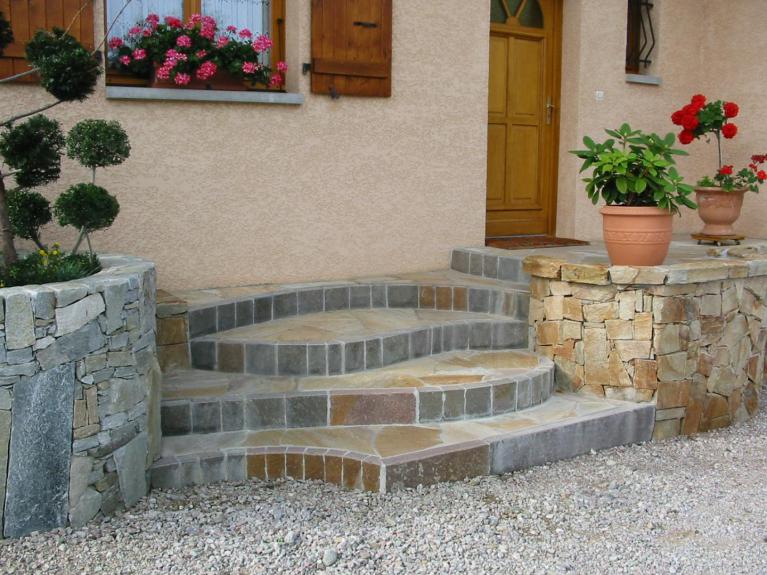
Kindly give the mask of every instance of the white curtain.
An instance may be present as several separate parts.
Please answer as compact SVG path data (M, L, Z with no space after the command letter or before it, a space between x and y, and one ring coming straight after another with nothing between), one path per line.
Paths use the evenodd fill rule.
M109 37L123 37L127 34L129 29L145 19L148 14L155 13L161 17L172 16L183 18L183 0L132 0L127 6L115 23ZM107 6L108 22L112 22L126 4L126 0L107 0Z
M229 24L235 26L240 30L247 27L255 36L262 34L271 35L271 17L270 0L202 0L202 13L214 17L218 23L219 29L223 32ZM269 54L261 56L261 62L269 66Z

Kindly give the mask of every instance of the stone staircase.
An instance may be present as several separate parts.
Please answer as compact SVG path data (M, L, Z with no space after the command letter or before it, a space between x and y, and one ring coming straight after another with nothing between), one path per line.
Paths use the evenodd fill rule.
M152 468L152 485L167 488L251 477L319 479L347 487L381 491L493 473L501 473L602 448L650 439L654 415L652 406L555 394L555 364L528 351L528 281L518 258L454 250L450 270L339 283L206 290L178 295L188 308L189 368L169 370L164 379L162 404L163 456Z

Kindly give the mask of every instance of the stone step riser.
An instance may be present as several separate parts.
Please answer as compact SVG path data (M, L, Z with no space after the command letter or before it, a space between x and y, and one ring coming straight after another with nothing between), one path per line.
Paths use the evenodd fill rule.
M461 248L452 250L450 266L452 270L469 275L529 285L530 277L522 268L522 258L511 254L504 256L489 255L469 248Z
M152 486L161 489L173 489L225 481L241 481L251 478L275 480L287 477L299 480L321 480L350 489L362 489L375 492L384 492L486 475L506 473L574 457L596 450L650 441L656 411L652 405L641 405L580 419L566 424L547 426L528 433L494 437L483 441L478 440L445 448L428 449L403 456L385 458L340 450L293 447L255 448L251 449L233 448L211 453L165 458L153 465L151 477Z
M512 319L505 321L480 321L453 323L377 337L336 343L301 343L247 342L199 339L191 342L192 366L197 369L270 376L329 376L355 373L376 369L419 358L459 350L486 350L527 349L529 328L526 323Z
M517 376L479 384L445 386L422 389L335 391L316 393L295 393L276 396L236 396L190 400L165 400L162 404L161 418L163 436L173 436L238 431L340 426L432 423L467 420L520 411L544 403L554 391L554 372L553 363L530 371L526 376Z
M189 340L236 328L297 316L323 312L363 309L428 309L496 314L527 321L529 306L529 292L512 289L505 290L488 288L409 284L383 284L376 284L304 289L270 294L263 294L225 303L207 305L189 311Z

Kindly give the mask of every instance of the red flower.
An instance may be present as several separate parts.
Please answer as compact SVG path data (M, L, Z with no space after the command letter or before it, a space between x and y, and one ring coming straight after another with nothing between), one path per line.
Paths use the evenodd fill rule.
M739 107L736 103L732 102L725 102L723 106L724 114L726 118L733 118L738 116L739 112Z
M728 123L723 126L721 131L723 136L727 139L731 139L735 137L738 133L738 129L736 125L731 123Z
M700 94L695 94L691 99L691 104L697 107L698 107L702 108L706 103L706 98L704 95Z
M693 115L683 116L682 124L683 128L688 131L694 131L698 127L700 123L697 116Z
M731 165L726 165L721 168L720 169L718 173L723 176L732 175L733 173L733 166Z
M758 181L759 179L760 183L766 180L767 180L767 172L763 171L765 170L761 170L756 174Z
M678 110L671 115L671 120L673 124L678 126L682 126L682 123L685 116L682 110Z
M683 130L678 137L681 144L686 145L691 143L695 138L694 133L688 130Z
M173 28L180 28L183 26L183 22L179 19L175 17L171 16L166 16L165 19L165 24L170 27Z

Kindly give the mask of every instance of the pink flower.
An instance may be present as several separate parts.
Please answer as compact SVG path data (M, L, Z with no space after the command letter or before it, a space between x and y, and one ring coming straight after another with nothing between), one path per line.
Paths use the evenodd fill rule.
M280 72L282 73L286 72L288 68L287 64L283 61L278 61L276 65L276 69Z
M253 49L258 53L264 52L270 49L273 45L272 40L266 35L259 35L252 44Z
M160 20L160 16L155 13L149 13L146 18L146 22L151 23L158 24Z
M196 73L196 77L201 80L207 80L216 74L217 70L217 65L211 61L207 61L202 64L198 69Z
M134 60L139 61L143 60L145 59L147 54L145 49L138 48L133 51L133 56Z
M233 25L230 25L226 27L227 32L233 33L236 33L237 31L237 27Z
M283 77L278 73L274 73L271 78L269 84L270 87L278 87L282 85L283 83Z
M230 40L226 37L223 36L219 37L216 44L218 48L222 48L228 45L229 41Z
M188 74L178 72L175 77L174 82L178 85L188 85L191 81L191 76Z
M142 33L143 37L150 37L152 34L152 30L148 29L144 29Z
M184 48L188 48L192 46L192 41L190 37L186 35L183 35L178 37L176 42L177 46Z
M159 80L169 80L172 67L170 66L164 65L157 70L156 77Z
M171 49L166 52L166 57L163 65L173 68L179 61L187 61L189 57L185 54L179 52L174 49Z
M248 28L244 28L239 32L239 36L244 39L246 38L250 38L254 35L252 33Z
M207 54L207 52L208 51L200 49L202 50L199 50L195 53L196 57L201 59L205 57Z
M172 28L181 28L183 25L182 21L179 18L171 16L166 16L164 20L166 25Z
M256 63L252 62L245 62L242 67L242 71L247 74L251 74L255 73L258 69L258 65Z
M135 26L129 29L129 35L135 36L141 33L141 28Z
M203 23L200 33L201 36L209 40L213 40L215 36L217 29L215 25L211 25L206 23Z
M123 46L124 43L122 39L118 37L114 37L109 40L108 45L110 49L117 49Z
M187 24L187 28L192 28L197 24L201 23L202 22L202 18L201 14L193 14L189 19Z
M119 58L120 63L126 66L130 65L131 61L131 57L127 55L124 55Z

